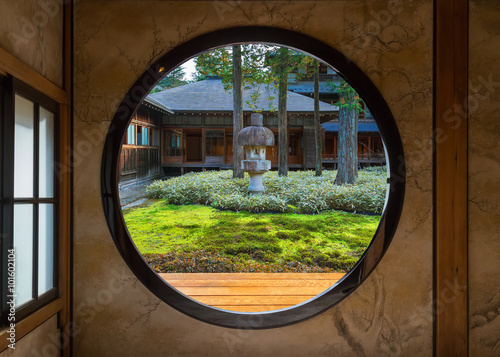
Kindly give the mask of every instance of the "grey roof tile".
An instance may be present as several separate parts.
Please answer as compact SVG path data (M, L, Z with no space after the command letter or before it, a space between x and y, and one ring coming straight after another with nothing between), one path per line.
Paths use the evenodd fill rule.
M379 132L378 126L375 122L363 123L358 122L358 132ZM328 122L322 124L322 125L325 130L325 132L338 132L338 129L339 125L338 121L330 121Z
M224 88L221 79L209 79L196 82L150 94L146 97L162 104L171 110L178 112L212 112L233 111L233 96L231 90L227 91ZM314 108L314 99L288 91L287 111L296 113L305 112L313 112ZM276 89L268 90L262 85L259 91L261 94L258 99L257 107L264 111L269 111L270 105L267 98L271 95L274 96L272 103L276 111L278 106L278 97ZM320 101L320 112L325 114L338 113L338 107ZM243 93L244 111L252 111L252 108L247 104L253 91L250 89L244 89Z

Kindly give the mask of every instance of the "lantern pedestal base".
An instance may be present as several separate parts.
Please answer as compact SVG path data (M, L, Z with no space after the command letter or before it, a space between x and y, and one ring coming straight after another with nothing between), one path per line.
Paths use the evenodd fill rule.
M256 172L252 171L249 171L250 180L250 184L249 185L248 190L251 195L258 195L262 194L265 190L262 181L265 171Z
M249 174L250 178L250 182L248 190L251 195L258 195L265 191L265 189L262 183L263 176L266 172L270 170L271 166L271 162L268 160L243 160L241 164L242 169Z

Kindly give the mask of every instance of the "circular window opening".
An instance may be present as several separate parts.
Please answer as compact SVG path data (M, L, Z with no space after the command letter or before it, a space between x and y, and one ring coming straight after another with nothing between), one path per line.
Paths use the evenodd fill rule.
M109 226L117 247L131 269L150 290L171 306L197 319L226 327L241 328L270 328L297 322L316 315L342 300L366 279L385 252L397 226L404 193L404 163L402 145L394 120L383 98L366 76L344 56L328 46L307 36L284 30L248 27L218 31L189 41L170 52L151 67L136 83L124 99L115 116L106 140L102 168L103 202ZM247 112L258 112L271 138L279 142L279 107L281 100L277 71L287 67L288 165L280 165L278 144L245 142L247 161L269 159L266 168L275 168L281 173L284 168L306 169L315 164L315 148L320 139L323 149L322 159L324 168L336 168L339 163L337 152L339 131L338 116L341 110L361 113L356 149L360 166L385 164L385 169L370 169L373 176L388 175L384 207L351 206L351 210L383 212L380 217L370 216L371 228L366 227L367 221L359 223L372 238L365 251L366 243L346 253L354 257L339 270L341 241L327 242L319 239L321 227L331 229L327 224L317 225L318 219L325 223L325 213L307 217L307 221L276 219L277 213L243 213L225 212L206 222L206 210L234 209L260 212L270 206L270 211L291 212L284 216L297 217L331 208L350 209L333 202L333 207L315 206L315 197L288 200L282 197L262 203L264 195L246 194L240 179L236 194L204 197L208 192L192 190L209 181L213 187L232 180L232 172L215 171L189 174L185 183L181 177L151 186L149 191L170 203L207 203L213 207L191 206L184 210L161 203L127 210L122 214L118 182L146 177L162 172L184 174L189 171L232 168L232 148L233 110L224 106L233 106L232 73L229 80L224 63L230 61L232 44L243 50L242 72L244 125L259 124ZM239 301L236 308L233 300L255 301L256 288L243 284L240 275L223 294L238 295L215 298L222 292L214 281L186 271L219 271L262 271L260 279L269 280L269 271L287 271L281 280L287 285L297 285L288 296L282 296L266 309L244 306L253 304ZM280 185L298 186L299 193L311 194L305 188L310 179L303 173L290 172L286 182L275 172L265 174L264 184L275 194L280 191L290 199L290 190L280 190ZM158 88L157 83L167 72L169 81L183 80L178 66L195 57L203 79L195 83L177 86L171 90ZM318 110L320 115L322 138L315 141L314 102L310 88L316 73L322 88ZM308 288L291 275L305 271L326 272ZM350 213L337 213L333 221L347 221L350 229L357 218ZM324 182L332 183L337 172L323 171ZM268 280L260 291L272 290L271 294L281 294ZM250 61L260 69L260 74L248 75ZM225 242L228 231L232 231L227 246L217 246L216 242ZM148 221L159 210L163 211L156 222ZM177 222L158 226L165 217ZM199 236L201 231L206 238L201 241L188 239ZM176 266L182 274L168 274ZM340 231L348 227L337 222ZM255 170L244 166L255 177ZM345 98L352 98L352 103L345 103ZM364 179L366 172L362 170L359 175ZM174 249L185 245L191 249ZM181 229L177 236L172 228Z
M140 104L128 126L120 157L120 199L125 222L133 242L148 264L170 285L182 293L204 304L229 311L262 312L289 308L313 298L338 282L355 266L374 236L385 204L387 184L386 157L378 128L369 110L354 89L347 84L332 67L308 55L286 47L260 43L245 43L206 51L168 73ZM286 160L279 160L280 152L287 155ZM287 106L286 114L278 109ZM279 118L286 116L288 120L280 122Z

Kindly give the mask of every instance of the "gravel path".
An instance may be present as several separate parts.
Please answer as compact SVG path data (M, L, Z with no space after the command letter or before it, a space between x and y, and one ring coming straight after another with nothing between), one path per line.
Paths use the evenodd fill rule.
M128 208L145 203L147 200L145 193L145 190L148 185L152 183L152 181L148 181L133 185L131 185L119 189L120 202L123 208Z

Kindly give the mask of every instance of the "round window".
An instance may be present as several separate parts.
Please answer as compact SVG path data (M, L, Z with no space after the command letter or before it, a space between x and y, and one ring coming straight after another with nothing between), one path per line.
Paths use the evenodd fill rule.
M353 62L329 46L305 35L281 29L258 27L243 27L218 31L198 37L183 44L168 53L146 71L125 96L114 117L105 142L102 165L102 193L104 209L112 236L123 258L144 285L165 302L180 311L199 320L226 327L259 329L276 327L298 322L316 315L338 303L360 285L373 270L386 251L396 229L403 203L405 174L402 143L393 117L384 99L370 80ZM271 309L267 311L252 310L234 311L229 307L200 301L151 267L153 260L145 255L131 237L122 210L119 193L119 181L125 174L137 175L142 170L147 170L139 164L127 170L127 163L133 155L134 162L145 162L160 154L158 169L167 160L165 167L183 171L215 167L222 168L233 149L228 147L230 133L222 127L233 119L222 107L212 108L212 114L195 113L220 103L217 99L198 108L198 102L180 89L168 91L169 102L160 94L149 95L166 72L170 74L189 59L199 56L209 50L236 44L254 44L253 60L259 45L266 47L267 54L261 57L267 66L280 55L282 47L298 55L297 60L319 59L324 66L314 65L326 80L333 82L335 76L342 77L366 107L364 119L374 119L377 136L357 139L358 158L383 161L387 174L387 189L384 207L370 243L353 266L337 281L314 297L295 302L291 307ZM286 75L289 85L295 83L294 92L288 96L298 96L295 101L295 117L289 118L288 141L288 162L303 168L307 167L309 141L307 132L314 123L306 108L311 103L302 85L309 80L312 74L295 64L296 72ZM281 252L283 248L273 246L271 240L254 244L252 234L243 232L247 237L237 239L248 241L253 250L240 244L232 246L230 253L239 258L270 262L276 260L261 247ZM337 89L337 96L324 97L318 109L331 132L335 131L335 117L341 107ZM219 93L222 99L224 77L213 81L212 73L204 72L212 80L192 90L212 94ZM247 159L265 159L266 151L257 142L254 146L247 146ZM275 155L278 163L278 147L273 151L274 139L280 135L267 129L269 138L267 144L267 157ZM205 56L199 63L224 63L224 51L220 51L216 59ZM253 221L248 229L241 222L239 227L245 230L272 230L271 226L261 227ZM250 94L246 104L258 111L259 96ZM271 128L279 118L269 113L263 119ZM335 148L336 139L329 143L327 133L323 133L323 146ZM213 209L224 209L219 198L209 201ZM151 120L152 114L147 111L148 106L155 109L160 118L156 122ZM323 154L325 165L330 162L336 166L338 161ZM223 230L234 223L225 223L219 217ZM300 209L288 203L284 210ZM199 224L187 224L179 228L189 229ZM260 167L271 166L272 160L267 163L258 163ZM122 147L127 143L132 149L129 153ZM280 237L280 232L273 232L273 238ZM304 253L305 259L311 261L311 256ZM185 117L177 124L179 114ZM283 68L279 61L275 68ZM253 158L253 151L261 153ZM377 144L376 137L382 139Z

